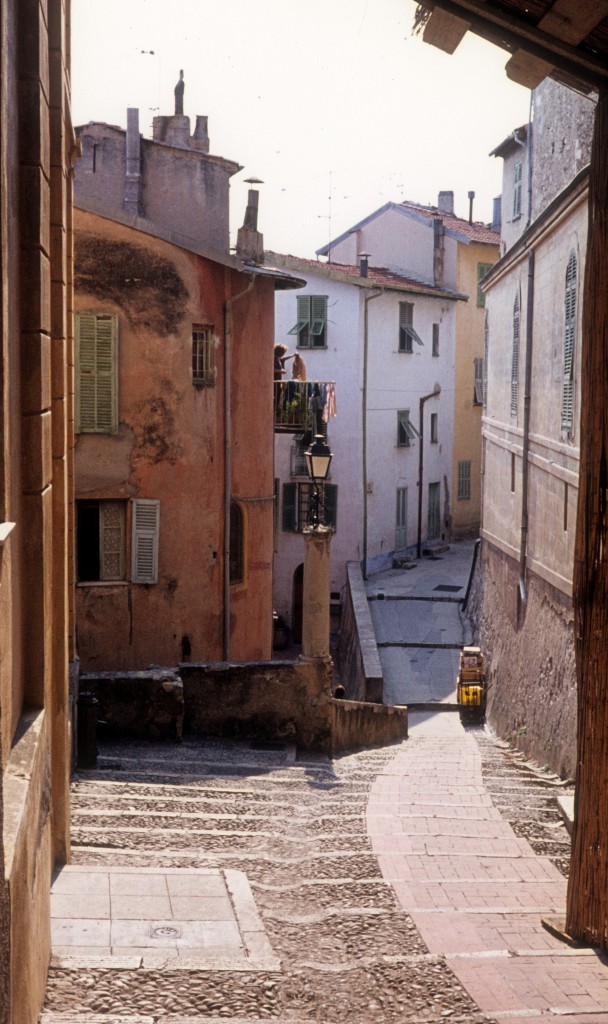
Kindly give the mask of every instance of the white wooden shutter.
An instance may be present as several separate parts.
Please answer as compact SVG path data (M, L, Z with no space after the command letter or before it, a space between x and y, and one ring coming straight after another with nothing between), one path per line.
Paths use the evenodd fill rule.
M519 294L515 299L513 311L513 328L512 351L511 384L511 416L517 416L519 376L519 353L520 331L520 305Z
M118 426L117 349L117 315L81 313L76 315L76 330L77 432L116 433Z
M566 277L564 355L563 372L561 422L562 429L571 430L573 425L574 385L574 358L576 319L576 288L577 264L575 252L571 251L568 264Z
M132 568L131 577L133 582L148 584L156 583L158 579L158 549L160 504L159 500L143 499L134 499L132 505Z

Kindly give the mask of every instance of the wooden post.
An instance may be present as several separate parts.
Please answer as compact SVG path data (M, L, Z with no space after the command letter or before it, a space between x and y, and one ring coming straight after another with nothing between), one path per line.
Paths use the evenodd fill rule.
M572 937L607 950L608 944L608 90L601 91L597 107L590 174L588 243L584 285L581 392L580 467L573 593L578 696L577 780L571 868L568 889L566 930Z

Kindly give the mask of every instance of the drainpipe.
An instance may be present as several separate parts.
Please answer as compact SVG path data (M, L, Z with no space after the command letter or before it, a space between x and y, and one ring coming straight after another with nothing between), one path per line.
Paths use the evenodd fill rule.
M423 493L423 420L424 405L429 399L440 396L441 391L440 384L436 384L432 392L420 398L419 405L419 475L418 484L419 488L418 499L418 519L417 542L417 559L421 558L422 511Z
M531 251L528 257L528 277L527 300L526 333L526 347L524 393L523 437L522 450L522 488L519 587L521 602L525 606L527 602L526 565L528 529L528 471L531 398L531 383L533 339L535 252Z
M364 297L364 342L363 365L362 410L362 473L363 495L363 579L367 580L368 523L367 490L367 455L366 451L367 441L367 388L368 366L368 303L384 294L383 289Z
M254 287L257 278L253 277L246 289L227 299L224 305L224 443L224 536L223 559L223 661L230 661L230 518L232 453L231 452L231 388L232 366L232 307L234 303L250 293Z

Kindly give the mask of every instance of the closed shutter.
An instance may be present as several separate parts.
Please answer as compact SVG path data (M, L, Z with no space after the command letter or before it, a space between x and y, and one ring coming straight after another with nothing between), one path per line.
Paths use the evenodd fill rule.
M293 483L283 483L283 489L282 512L282 527L283 531L292 532L297 532L296 502L297 500L297 484Z
M516 416L517 414L519 377L519 351L520 329L520 305L519 294L515 299L513 311L513 328L512 351L511 386L511 415Z
M156 583L158 579L158 554L160 502L156 500L144 499L135 499L133 503L132 548L132 582L148 584Z
M565 308L564 358L563 367L562 398L561 423L562 429L571 430L573 425L574 387L574 359L576 316L576 288L577 266L576 256L573 250L569 258L566 277Z
M408 491L406 487L397 488L396 495L396 521L395 544L395 550L399 551L405 549L407 545L407 499Z
M312 347L325 347L326 343L327 298L324 296L311 296L310 321L310 329L311 343Z
M484 360L481 358L474 358L474 405L482 405L483 403Z
M117 315L82 313L76 316L76 366L77 400L76 407L77 419L76 430L80 432L115 433L118 427L117 350Z

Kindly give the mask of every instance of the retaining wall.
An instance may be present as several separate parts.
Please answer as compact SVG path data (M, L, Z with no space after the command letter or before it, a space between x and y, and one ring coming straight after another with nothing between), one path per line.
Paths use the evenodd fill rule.
M383 703L383 677L362 574L359 563L351 562L347 564L347 584L343 608L338 656L341 679L349 699L377 703Z

